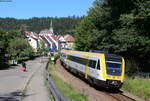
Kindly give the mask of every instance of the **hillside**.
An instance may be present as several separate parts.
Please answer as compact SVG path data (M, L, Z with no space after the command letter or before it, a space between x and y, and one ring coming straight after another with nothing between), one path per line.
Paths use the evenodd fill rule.
M79 23L82 18L83 17L76 17L72 16L74 17L66 17L60 18L54 17L56 18L49 17L45 17L39 18L35 17L30 19L23 19L7 18L0 18L0 29L7 30L7 31L15 29L22 29L30 31L38 32L44 29L48 29L50 25L51 20L53 23L53 27L55 34L73 34L75 30L76 25Z

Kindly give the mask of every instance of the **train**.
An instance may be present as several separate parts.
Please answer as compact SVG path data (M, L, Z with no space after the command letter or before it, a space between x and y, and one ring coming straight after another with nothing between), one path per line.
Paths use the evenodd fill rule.
M93 51L86 52L82 51L77 51L64 49L59 53L61 53L60 60L61 64L66 68L74 73L79 75L85 79L87 79L91 84L95 84L102 87L112 89L118 90L122 87L125 75L125 61L123 57L118 55L107 53L109 52L97 51L93 50Z

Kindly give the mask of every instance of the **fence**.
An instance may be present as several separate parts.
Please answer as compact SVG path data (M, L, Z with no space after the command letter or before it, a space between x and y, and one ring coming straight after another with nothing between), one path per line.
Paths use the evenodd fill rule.
M137 76L146 78L150 78L150 73L141 72L137 72L136 75Z
M48 81L48 87L52 93L53 97L54 95L55 101L71 101L66 97L59 91L55 85L54 81L52 80L48 71L47 72L49 61L46 66L45 72L45 76Z

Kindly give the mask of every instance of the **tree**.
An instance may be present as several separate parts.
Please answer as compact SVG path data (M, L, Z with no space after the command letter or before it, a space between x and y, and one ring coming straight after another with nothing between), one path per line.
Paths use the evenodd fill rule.
M76 48L77 50L81 50L88 51L92 49L97 49L101 50L106 51L124 56L129 62L127 62L131 64L129 68L129 70L133 69L135 73L135 71L139 71L141 70L146 71L150 71L150 70L146 68L149 66L150 47L150 30L148 26L150 26L150 1L148 0L99 0L95 0L94 5L94 7L89 10L88 15L88 16L83 19L78 27L75 35L76 39Z
M48 48L46 46L44 41L40 41L40 47L39 47L37 52L41 55L42 54L47 54L48 52Z
M8 59L14 59L26 57L29 58L33 56L34 55L33 52L32 48L30 46L26 40L25 40L23 35L18 31L13 30L8 32L1 30L0 31L0 38L1 36L0 43L0 63L1 67L2 65L6 65L8 61ZM2 67L6 68L6 66L4 66Z
M22 55L24 51L25 52L29 46L27 43L27 41L21 38L16 37L16 38L10 40L8 47L8 53L10 54L13 59L15 59L21 55L22 52ZM25 54L21 56L26 56L26 54Z
M69 33L74 34L75 27L79 22L82 18L83 17L78 17L72 16L74 17L64 17L60 18L56 17L55 18L49 17L44 17L40 18L36 17L29 19L23 19L7 18L0 18L0 28L4 30L10 31L15 29L16 30L21 30L22 32L26 30L30 31L39 32L44 29L49 29L50 25L50 22L53 21L53 25L54 31L57 35L58 34L64 35Z
M7 46L8 44L6 40L7 40L7 33L5 31L1 30L0 31L0 66L1 64L0 69L5 67L6 65L6 61L7 63L6 59L5 54L7 54Z

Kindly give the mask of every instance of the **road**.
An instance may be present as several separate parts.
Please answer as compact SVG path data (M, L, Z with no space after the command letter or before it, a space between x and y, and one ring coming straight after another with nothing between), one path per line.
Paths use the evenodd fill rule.
M43 60L42 58L42 62L41 66L37 67L39 68L37 69L36 70L32 75L32 78L31 78L29 83L26 88L25 97L24 95L23 101L50 101L50 100L52 101L53 99L52 95L50 95L50 94L47 87L46 88L46 83L44 77L45 69L47 61L48 60L44 58Z
M41 59L39 58L34 59L36 60L28 61L26 62L27 66L27 72L23 72L20 68L21 68L21 65L16 66L12 66L12 67L6 70L0 70L0 101L20 101L21 99L23 90L28 89L28 86L29 84L30 86L31 81L32 81L31 76L33 79L34 73L35 75L39 68L40 69L43 71L46 65L46 62L48 59L44 59L45 61L44 63L41 63ZM35 83L37 83L37 82L41 84L41 82L44 82L44 80L39 80ZM37 74L41 74L39 76L44 76L40 73ZM42 89L44 88L40 89L38 90L44 90ZM33 85L31 86L35 86L37 85ZM44 79L43 77L41 78ZM27 81L29 81L30 79L30 82ZM28 83L28 85L26 84ZM26 101L28 101L27 99Z

